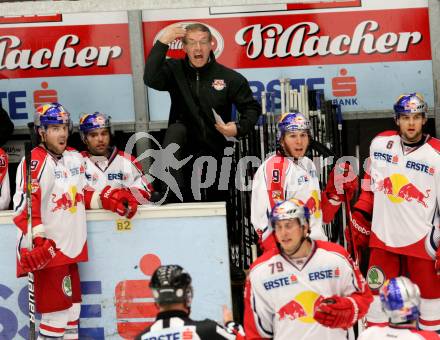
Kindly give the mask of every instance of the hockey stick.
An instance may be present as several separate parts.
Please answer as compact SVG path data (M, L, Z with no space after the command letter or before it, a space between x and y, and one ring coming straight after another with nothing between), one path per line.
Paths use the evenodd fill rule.
M350 239L351 249L348 250L349 252L353 257L356 265L359 266L360 262L360 256L354 243L354 240L351 228L351 210L350 203L347 196L345 194L344 196L345 200L344 202L345 204L347 217L346 217L348 222L345 226L345 228L348 228L348 234Z
M27 234L28 246L29 252L33 247L32 224L32 201L31 170L31 151L32 147L30 142L25 142L25 161L26 177L25 181L26 193L27 219ZM29 340L35 340L35 307L34 274L30 271L28 274L28 297L29 319Z
M344 202L342 207L343 211L343 216L344 220L343 227L348 228L348 232L352 249L349 249L349 251L353 257L355 262L357 266L359 266L360 260L359 255L355 246L352 232L351 227L351 211L350 202L348 199L347 195L344 194ZM336 108L336 115L338 134L338 139L339 153L341 157L343 156L342 135L342 117L341 106L337 104ZM345 236L345 234L343 231L342 235Z

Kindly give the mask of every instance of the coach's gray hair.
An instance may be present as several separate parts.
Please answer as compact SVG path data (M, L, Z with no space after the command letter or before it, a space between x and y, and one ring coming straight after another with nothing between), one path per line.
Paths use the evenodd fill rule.
M191 31L196 31L207 32L209 41L213 40L212 39L212 35L210 29L205 25L201 23L192 23L194 24L190 24L185 27L187 33ZM186 35L182 38L182 42L185 44L187 43L186 40Z

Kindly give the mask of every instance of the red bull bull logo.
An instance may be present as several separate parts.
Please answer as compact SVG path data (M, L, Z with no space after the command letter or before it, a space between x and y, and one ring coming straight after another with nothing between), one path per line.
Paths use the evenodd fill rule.
M84 197L82 193L78 192L75 186L74 186L69 189L69 191L62 194L58 196L56 194L52 194L52 202L55 206L50 210L53 212L60 210L67 210L71 212L71 213L75 213L77 208L77 203L84 203Z
M310 197L304 202L306 203L301 202L301 203L304 207L308 209L309 213L310 216L314 216L316 218L320 218L321 216L321 204L319 192L315 190L313 190Z
M315 311L321 302L324 298L320 295L315 292L311 291L303 291L294 297L294 299L290 301L279 309L277 313L280 321L285 320L289 320L293 321L297 320L304 323L315 323L316 321L313 317Z
M375 186L376 192L382 192L387 195L389 200L394 203L400 203L405 201L410 202L416 202L422 205L426 208L428 207L426 201L430 195L430 188L423 191L414 184L409 181L408 178L400 174L392 174L392 175L381 180L377 181Z
M301 304L300 304L294 300L292 300L286 304L278 310L279 319L282 320L286 319L295 320L299 318L304 317L307 315L304 309Z

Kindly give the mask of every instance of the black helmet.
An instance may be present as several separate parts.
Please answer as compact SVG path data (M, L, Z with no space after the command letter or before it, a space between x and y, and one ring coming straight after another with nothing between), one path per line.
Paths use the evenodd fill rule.
M180 265L165 265L159 267L154 273L150 282L150 287L152 290L155 301L158 305L163 305L177 303L184 303L188 309L191 305L193 292L191 284L191 277Z

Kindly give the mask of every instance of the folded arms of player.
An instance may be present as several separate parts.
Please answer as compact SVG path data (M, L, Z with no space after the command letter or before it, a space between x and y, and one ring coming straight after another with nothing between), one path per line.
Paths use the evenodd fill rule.
M112 188L111 186L107 186L100 192L95 192L92 190L85 190L85 200L87 209L98 209L102 208L110 211L115 212L121 216L124 216L128 218L132 218L136 214L137 210L138 202L129 189L125 188Z
M51 261L56 255L57 251L55 243L53 240L48 239L41 237L36 237L33 241L34 246L32 250L25 248L20 249L20 263L22 267L25 272L31 272L45 268Z
M329 223L332 221L342 202L345 202L345 195L348 201L351 200L356 192L358 185L358 178L351 165L347 162L343 163L337 163L330 173L325 190L322 194L322 201L323 223Z

